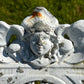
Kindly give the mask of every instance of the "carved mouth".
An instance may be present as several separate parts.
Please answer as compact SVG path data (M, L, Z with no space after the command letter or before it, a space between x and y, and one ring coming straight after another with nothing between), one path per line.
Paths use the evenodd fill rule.
M37 53L41 55L41 52L39 52Z
M39 52L43 51L43 46L38 46L38 50Z

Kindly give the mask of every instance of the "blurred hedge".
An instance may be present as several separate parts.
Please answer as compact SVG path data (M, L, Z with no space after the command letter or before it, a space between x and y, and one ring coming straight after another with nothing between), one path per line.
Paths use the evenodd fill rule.
M48 9L59 21L59 23L70 23L70 24L80 19L84 19L84 1L82 0L0 0L0 22L1 20L7 22L9 24L21 24L22 20L26 17L31 14L35 7L40 6L42 6Z

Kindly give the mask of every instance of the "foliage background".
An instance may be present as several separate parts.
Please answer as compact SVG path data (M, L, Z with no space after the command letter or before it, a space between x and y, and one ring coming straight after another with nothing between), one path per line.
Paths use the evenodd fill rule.
M49 10L58 20L60 24L68 23L70 24L80 19L84 19L84 0L0 0L0 21L4 21L8 23L9 24L21 24L22 20L26 17L30 15L35 8L35 7L39 6L43 6L44 7L48 9L46 10Z

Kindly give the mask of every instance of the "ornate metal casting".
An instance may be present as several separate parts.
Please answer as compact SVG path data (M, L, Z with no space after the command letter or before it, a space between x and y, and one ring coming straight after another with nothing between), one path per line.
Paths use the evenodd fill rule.
M58 20L46 9L43 7L36 7L31 15L27 17L22 21L21 25L9 25L3 21L0 21L0 84L36 84L36 82L39 82L39 84L84 84L84 20L80 20L75 22L72 24L59 24Z

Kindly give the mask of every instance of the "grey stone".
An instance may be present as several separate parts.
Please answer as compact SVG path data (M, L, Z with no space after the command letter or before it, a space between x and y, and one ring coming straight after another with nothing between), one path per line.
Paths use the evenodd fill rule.
M55 30L55 28L57 28L59 24L58 20L46 9L43 7L36 7L33 12L32 15L31 15L27 17L22 21L21 25L24 26L25 30L27 30L29 32L41 31L45 31L50 32L50 30Z
M0 21L0 83L3 84L36 84L36 82L38 82L42 84L83 84L84 82L84 50L83 52L84 48L84 28L84 20L80 20L70 25L71 24L59 24L58 20L46 9L43 7L36 7L31 15L27 17L22 21L21 25L9 25L6 23L2 21ZM12 34L17 36L17 39L13 40L10 42Z
M84 36L84 20L81 20L74 22L70 27L68 31L68 36L69 34L70 40L72 40L74 42L74 46L75 46L79 49L83 50L84 48L84 40L83 42Z

